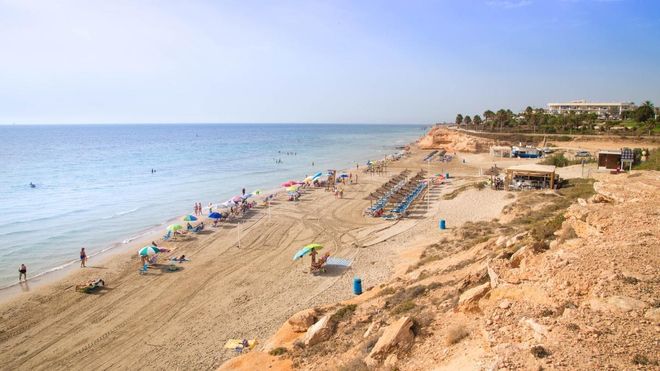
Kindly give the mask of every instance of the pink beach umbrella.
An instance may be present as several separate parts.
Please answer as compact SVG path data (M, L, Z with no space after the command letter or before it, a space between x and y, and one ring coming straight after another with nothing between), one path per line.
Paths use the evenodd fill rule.
M238 196L234 196L231 200L236 203L240 202L241 200L242 202L242 196L240 195L236 195Z

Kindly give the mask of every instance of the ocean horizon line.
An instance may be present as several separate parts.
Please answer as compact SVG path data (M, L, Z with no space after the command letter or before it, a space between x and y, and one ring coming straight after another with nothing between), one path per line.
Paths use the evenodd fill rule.
M236 123L228 122L146 122L138 122L132 123L126 122L118 123L106 122L102 123L97 123L0 123L0 127L5 126L9 126L13 127L18 126L113 126L126 125L126 126L149 125L225 125L229 126L234 125L238 126L241 125L322 125L358 125L381 126L385 125L390 126L404 125L409 126L419 126L434 125L429 123L397 123L359 122L350 123L346 122L342 123L324 122L240 122Z

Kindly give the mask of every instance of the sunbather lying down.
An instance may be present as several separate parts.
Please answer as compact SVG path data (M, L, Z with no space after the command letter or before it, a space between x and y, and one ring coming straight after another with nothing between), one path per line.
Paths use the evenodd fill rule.
M185 257L187 256L183 255L179 256L181 257L173 257L169 259L172 261L179 262L179 263L183 262L187 262L191 260Z
M90 292L97 288L106 286L104 280L99 278L95 280L91 280L84 284L76 285L76 288L75 286L76 291L85 292L85 293Z

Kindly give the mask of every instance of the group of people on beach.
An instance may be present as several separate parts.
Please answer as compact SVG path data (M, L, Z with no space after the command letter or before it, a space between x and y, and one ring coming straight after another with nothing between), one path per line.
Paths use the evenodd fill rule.
M194 204L194 215L197 216L203 215L202 214L202 206L201 202L199 202Z
M27 268L25 264L21 264L18 269L19 275L19 282L23 281L27 282ZM81 248L80 255L80 267L82 268L86 267L86 265L88 258L86 253L85 248Z

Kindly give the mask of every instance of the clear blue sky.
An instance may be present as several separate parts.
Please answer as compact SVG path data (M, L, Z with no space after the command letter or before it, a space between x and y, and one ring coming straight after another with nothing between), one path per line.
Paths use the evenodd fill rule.
M425 123L454 119L455 113L472 114L503 107L517 111L528 105L544 107L547 102L576 99L641 101L649 99L660 105L660 1L650 0L581 0L331 1L211 1L101 0L63 1L0 0L0 123L264 122Z

